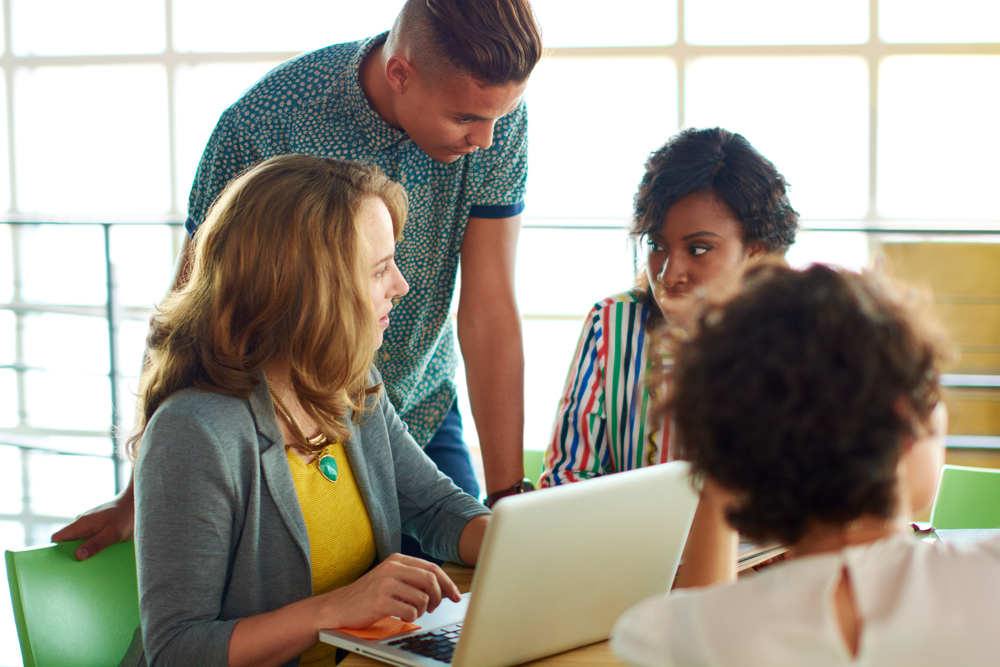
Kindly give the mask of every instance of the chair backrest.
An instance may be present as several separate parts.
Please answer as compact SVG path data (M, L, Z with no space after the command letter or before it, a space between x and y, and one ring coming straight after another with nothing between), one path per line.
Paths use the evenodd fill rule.
M523 458L525 478L529 479L536 486L543 470L543 465L544 451L540 450L526 450L523 451Z
M990 529L1000 528L1000 470L995 469L945 465L942 469L930 519L934 528L949 529L962 529L967 528Z
M71 665L79 667L107 667L117 665L125 655L139 622L138 595L134 543L130 541L114 545L85 561L78 563L73 554L83 541L73 541L5 553L8 580L24 667L53 667Z

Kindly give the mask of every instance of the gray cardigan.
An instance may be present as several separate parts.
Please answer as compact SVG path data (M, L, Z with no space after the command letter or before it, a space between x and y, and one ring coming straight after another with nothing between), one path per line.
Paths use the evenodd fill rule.
M309 540L266 382L261 382L249 398L241 399L188 387L170 396L152 416L141 442L135 470L136 523L135 536L143 643L149 665L226 665L230 633L241 618L271 611L312 595ZM401 529L417 538L425 551L441 559L459 561L458 542L467 521L489 510L458 489L416 445L383 392L369 400L376 405L353 424L346 450L372 524L379 561L399 550ZM373 368L373 382L382 381Z

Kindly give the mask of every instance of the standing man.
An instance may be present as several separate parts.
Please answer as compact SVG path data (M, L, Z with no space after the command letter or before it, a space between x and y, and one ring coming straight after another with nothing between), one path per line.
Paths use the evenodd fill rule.
M392 312L393 321L376 360L391 401L425 451L463 490L479 495L456 404L456 356L449 312L460 262L462 273L456 327L467 374L470 401L483 452L488 504L526 488L523 479L523 344L514 288L514 266L527 171L527 116L522 97L529 75L542 54L541 35L528 0L407 0L390 31L374 38L328 47L293 58L268 73L221 116L201 160L189 201L188 231L193 237L215 198L232 178L258 162L279 154L302 153L374 163L406 188L411 206L404 236L397 248L397 262L412 288ZM52 537L56 540L88 538L76 555L84 558L132 534L132 484L118 498L85 514ZM186 244L177 268L175 286L184 283L190 243Z

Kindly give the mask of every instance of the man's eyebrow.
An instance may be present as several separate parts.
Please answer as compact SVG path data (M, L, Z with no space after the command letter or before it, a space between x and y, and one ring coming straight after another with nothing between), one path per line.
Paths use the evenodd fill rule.
M475 114L465 113L459 113L455 116L463 120L480 121L487 121L494 120L496 119L480 116Z
M523 99L523 96L515 100L511 107L501 115L496 117L487 117L472 113L462 112L456 112L455 117L465 120L476 121L497 121L513 112L521 103Z

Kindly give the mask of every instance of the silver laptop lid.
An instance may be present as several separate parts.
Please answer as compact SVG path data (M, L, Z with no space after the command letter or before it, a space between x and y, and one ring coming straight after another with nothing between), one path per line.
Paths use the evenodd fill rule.
M513 665L606 639L619 615L638 601L670 590L698 499L688 480L688 464L672 462L502 499L496 506L472 584L472 596L453 664L457 667L500 667Z

